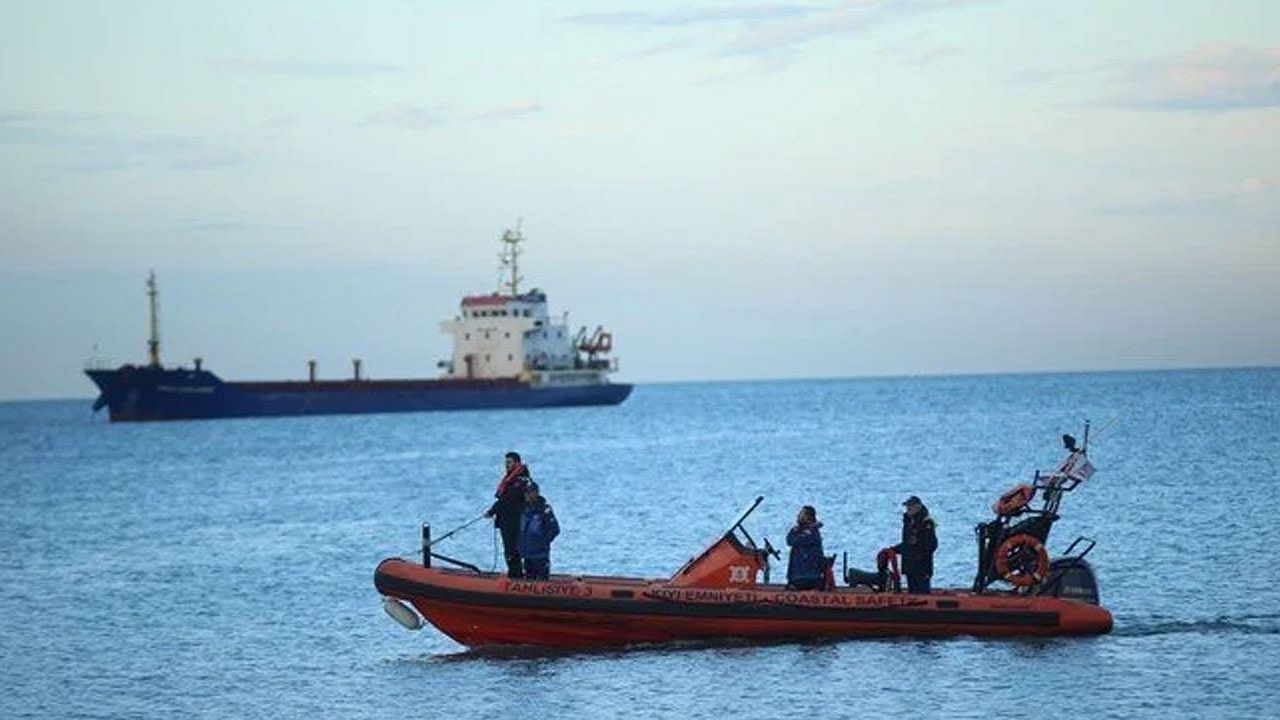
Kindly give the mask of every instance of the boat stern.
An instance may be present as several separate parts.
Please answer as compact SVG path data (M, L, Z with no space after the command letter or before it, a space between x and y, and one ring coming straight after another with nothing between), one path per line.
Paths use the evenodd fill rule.
M1059 625L1062 635L1097 635L1110 633L1114 626L1114 620L1111 612L1104 607L1073 600L1064 600L1064 607L1059 610Z

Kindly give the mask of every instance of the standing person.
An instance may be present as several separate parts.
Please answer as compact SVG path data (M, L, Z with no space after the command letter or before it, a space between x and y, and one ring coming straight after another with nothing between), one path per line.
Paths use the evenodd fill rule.
M790 549L787 574L787 588L795 590L807 590L820 589L825 586L825 559L820 531L822 523L817 520L815 507L807 505L801 508L797 517L796 524L787 534L786 541Z
M892 548L902 556L902 570L908 581L908 593L930 594L933 569L933 555L937 548L936 524L919 497L912 495L902 504L907 508L903 515L902 542Z
M524 577L528 579L548 579L550 571L550 545L560 532L560 527L551 507L540 494L540 488L536 482L530 481L525 488L524 495L525 504L520 523L519 540L519 554L523 561Z
M494 494L497 499L486 513L487 517L492 517L502 537L505 558L508 569L508 578L519 578L524 576L518 546L518 538L522 514L525 506L525 489L528 483L532 482L528 469L522 462L519 454L513 451L505 454L505 475L499 483Z

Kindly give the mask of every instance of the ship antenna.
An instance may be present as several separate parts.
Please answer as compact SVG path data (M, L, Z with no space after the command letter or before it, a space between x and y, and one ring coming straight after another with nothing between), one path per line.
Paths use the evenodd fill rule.
M518 273L518 258L523 252L518 245L524 240L522 233L522 219L518 219L516 229L507 229L502 236L503 248L501 255L500 272L504 273L499 285L499 294L506 290L510 296L518 296L518 284L523 278Z
M150 333L148 344L149 363L150 367L157 368L161 367L160 356L160 344L158 324L158 292L154 270L151 270L147 282L147 294L149 298L150 324Z

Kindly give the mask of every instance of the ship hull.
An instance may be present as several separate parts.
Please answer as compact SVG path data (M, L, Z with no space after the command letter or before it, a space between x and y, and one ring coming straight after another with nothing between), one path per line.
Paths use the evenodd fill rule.
M399 559L387 559L375 571L374 585L382 595L408 602L421 617L460 644L475 647L490 645L530 645L565 648L581 648L739 638L761 641L911 636L1043 637L1097 635L1112 630L1112 615L1104 608L1061 598L1017 596L1006 593L977 594L946 589L927 595L884 593L845 588L829 592L791 591L777 585L742 588L675 587L669 581L622 578L554 576L548 581L510 580L500 575L424 567Z
M209 371L125 366L114 370L89 370L85 372L101 391L94 408L106 407L111 422L126 422L315 415L361 414L461 410L518 409L619 404L628 397L633 387L628 384L605 383L550 386L540 386L515 380L458 381L450 380L412 380L281 382L225 382Z

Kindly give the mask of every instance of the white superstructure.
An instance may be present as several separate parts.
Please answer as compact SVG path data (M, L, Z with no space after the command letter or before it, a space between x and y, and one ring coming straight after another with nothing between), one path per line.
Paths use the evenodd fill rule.
M606 357L611 349L611 335L600 326L589 336L586 327L572 334L565 317L557 321L549 315L546 294L536 288L522 293L519 289L518 259L523 236L518 229L503 233L502 267L505 274L496 293L488 295L473 295L462 298L459 315L441 323L441 330L454 336L452 358L439 364L446 370L445 377L453 380L520 379L540 384L590 384L607 382L607 374L617 369L617 360Z

